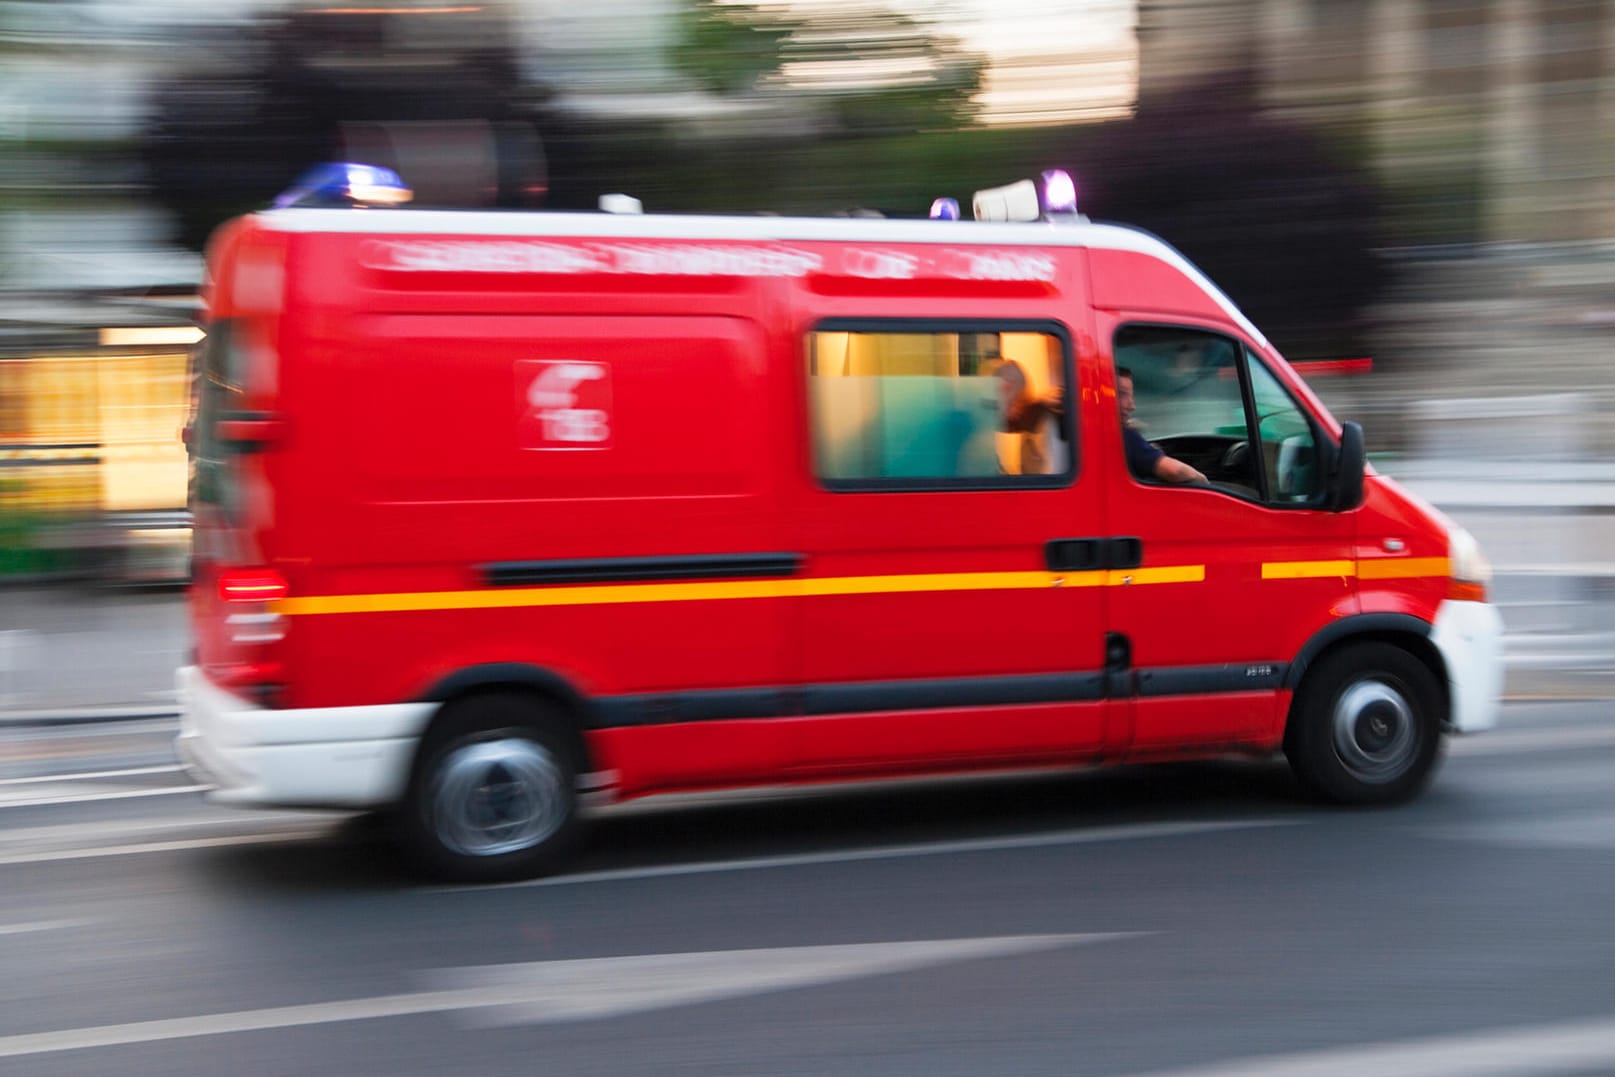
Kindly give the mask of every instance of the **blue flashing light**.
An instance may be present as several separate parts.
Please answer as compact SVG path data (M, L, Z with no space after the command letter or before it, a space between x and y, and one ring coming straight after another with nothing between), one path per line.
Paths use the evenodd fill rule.
M960 205L956 199L947 197L938 198L932 203L928 217L933 220L959 220L961 216Z
M273 201L274 208L395 206L410 201L412 193L395 170L361 163L337 162L314 166L301 175L294 184Z
M1070 174L1063 170L1049 170L1042 172L1040 190L1043 211L1046 216L1066 216L1075 215L1077 211L1077 197L1076 186Z

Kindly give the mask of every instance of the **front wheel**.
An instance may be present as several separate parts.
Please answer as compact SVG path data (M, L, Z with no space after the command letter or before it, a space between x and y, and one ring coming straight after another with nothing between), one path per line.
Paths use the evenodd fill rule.
M449 705L423 741L399 821L405 850L421 868L434 877L458 881L492 881L533 877L553 867L575 842L578 828L576 782L579 761L573 739L554 713L542 702L513 693L476 696Z
M1310 791L1330 801L1345 804L1381 804L1405 801L1420 792L1432 777L1441 751L1440 714L1442 695L1432 671L1407 651L1388 643L1366 642L1345 647L1326 656L1309 672L1293 704L1285 739L1285 751L1297 779Z

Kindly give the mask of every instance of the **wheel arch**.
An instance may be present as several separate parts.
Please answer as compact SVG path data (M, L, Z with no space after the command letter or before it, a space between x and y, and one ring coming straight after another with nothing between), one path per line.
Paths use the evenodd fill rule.
M536 702L548 703L562 718L561 726L569 735L581 777L592 772L595 764L585 733L590 724L592 708L587 696L568 678L549 669L524 663L487 663L458 670L439 679L420 696L421 700L438 704L421 734L417 758L444 714L455 706L475 697L508 693L530 697Z
M1451 686L1446 662L1432 637L1433 625L1407 613L1372 613L1352 616L1335 621L1312 636L1288 668L1282 687L1292 693L1290 709L1286 716L1286 734L1294 716L1299 690L1310 670L1326 656L1359 642L1383 642L1406 651L1428 668L1440 693L1440 723L1444 727L1448 726L1452 702Z

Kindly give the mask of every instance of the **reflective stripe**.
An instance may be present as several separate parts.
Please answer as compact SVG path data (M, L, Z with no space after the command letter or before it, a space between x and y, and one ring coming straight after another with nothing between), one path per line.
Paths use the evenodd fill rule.
M390 612L777 598L794 598L844 595L1037 589L1202 582L1206 573L1203 564L1122 570L1055 573L1046 571L893 575L887 576L778 579L513 588L464 591L293 597L267 603L271 611L287 615Z
M1147 568L1108 570L1106 582L1109 586L1117 586L1203 582L1205 577L1205 565L1185 565Z
M1355 575L1355 563L1349 560L1327 560L1325 561L1308 561L1263 563L1261 575L1263 579L1292 579L1338 577L1347 577Z
M1449 559L1445 557L1429 557L1425 558L1389 558L1358 561L1358 576L1363 579L1383 579L1433 577L1447 577L1451 575Z
M1362 579L1375 580L1411 578L1447 577L1451 575L1449 560L1444 557L1421 558L1386 558L1354 561L1339 560L1279 562L1264 562L1260 573L1263 579L1299 579L1355 576Z

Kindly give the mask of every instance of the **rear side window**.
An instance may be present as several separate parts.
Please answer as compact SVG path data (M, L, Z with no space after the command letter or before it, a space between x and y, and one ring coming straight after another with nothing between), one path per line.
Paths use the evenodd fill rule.
M832 489L974 488L1066 485L1075 474L1074 421L1067 404L1071 365L1069 339L1062 328L1051 324L826 322L808 336L807 357L815 474Z

